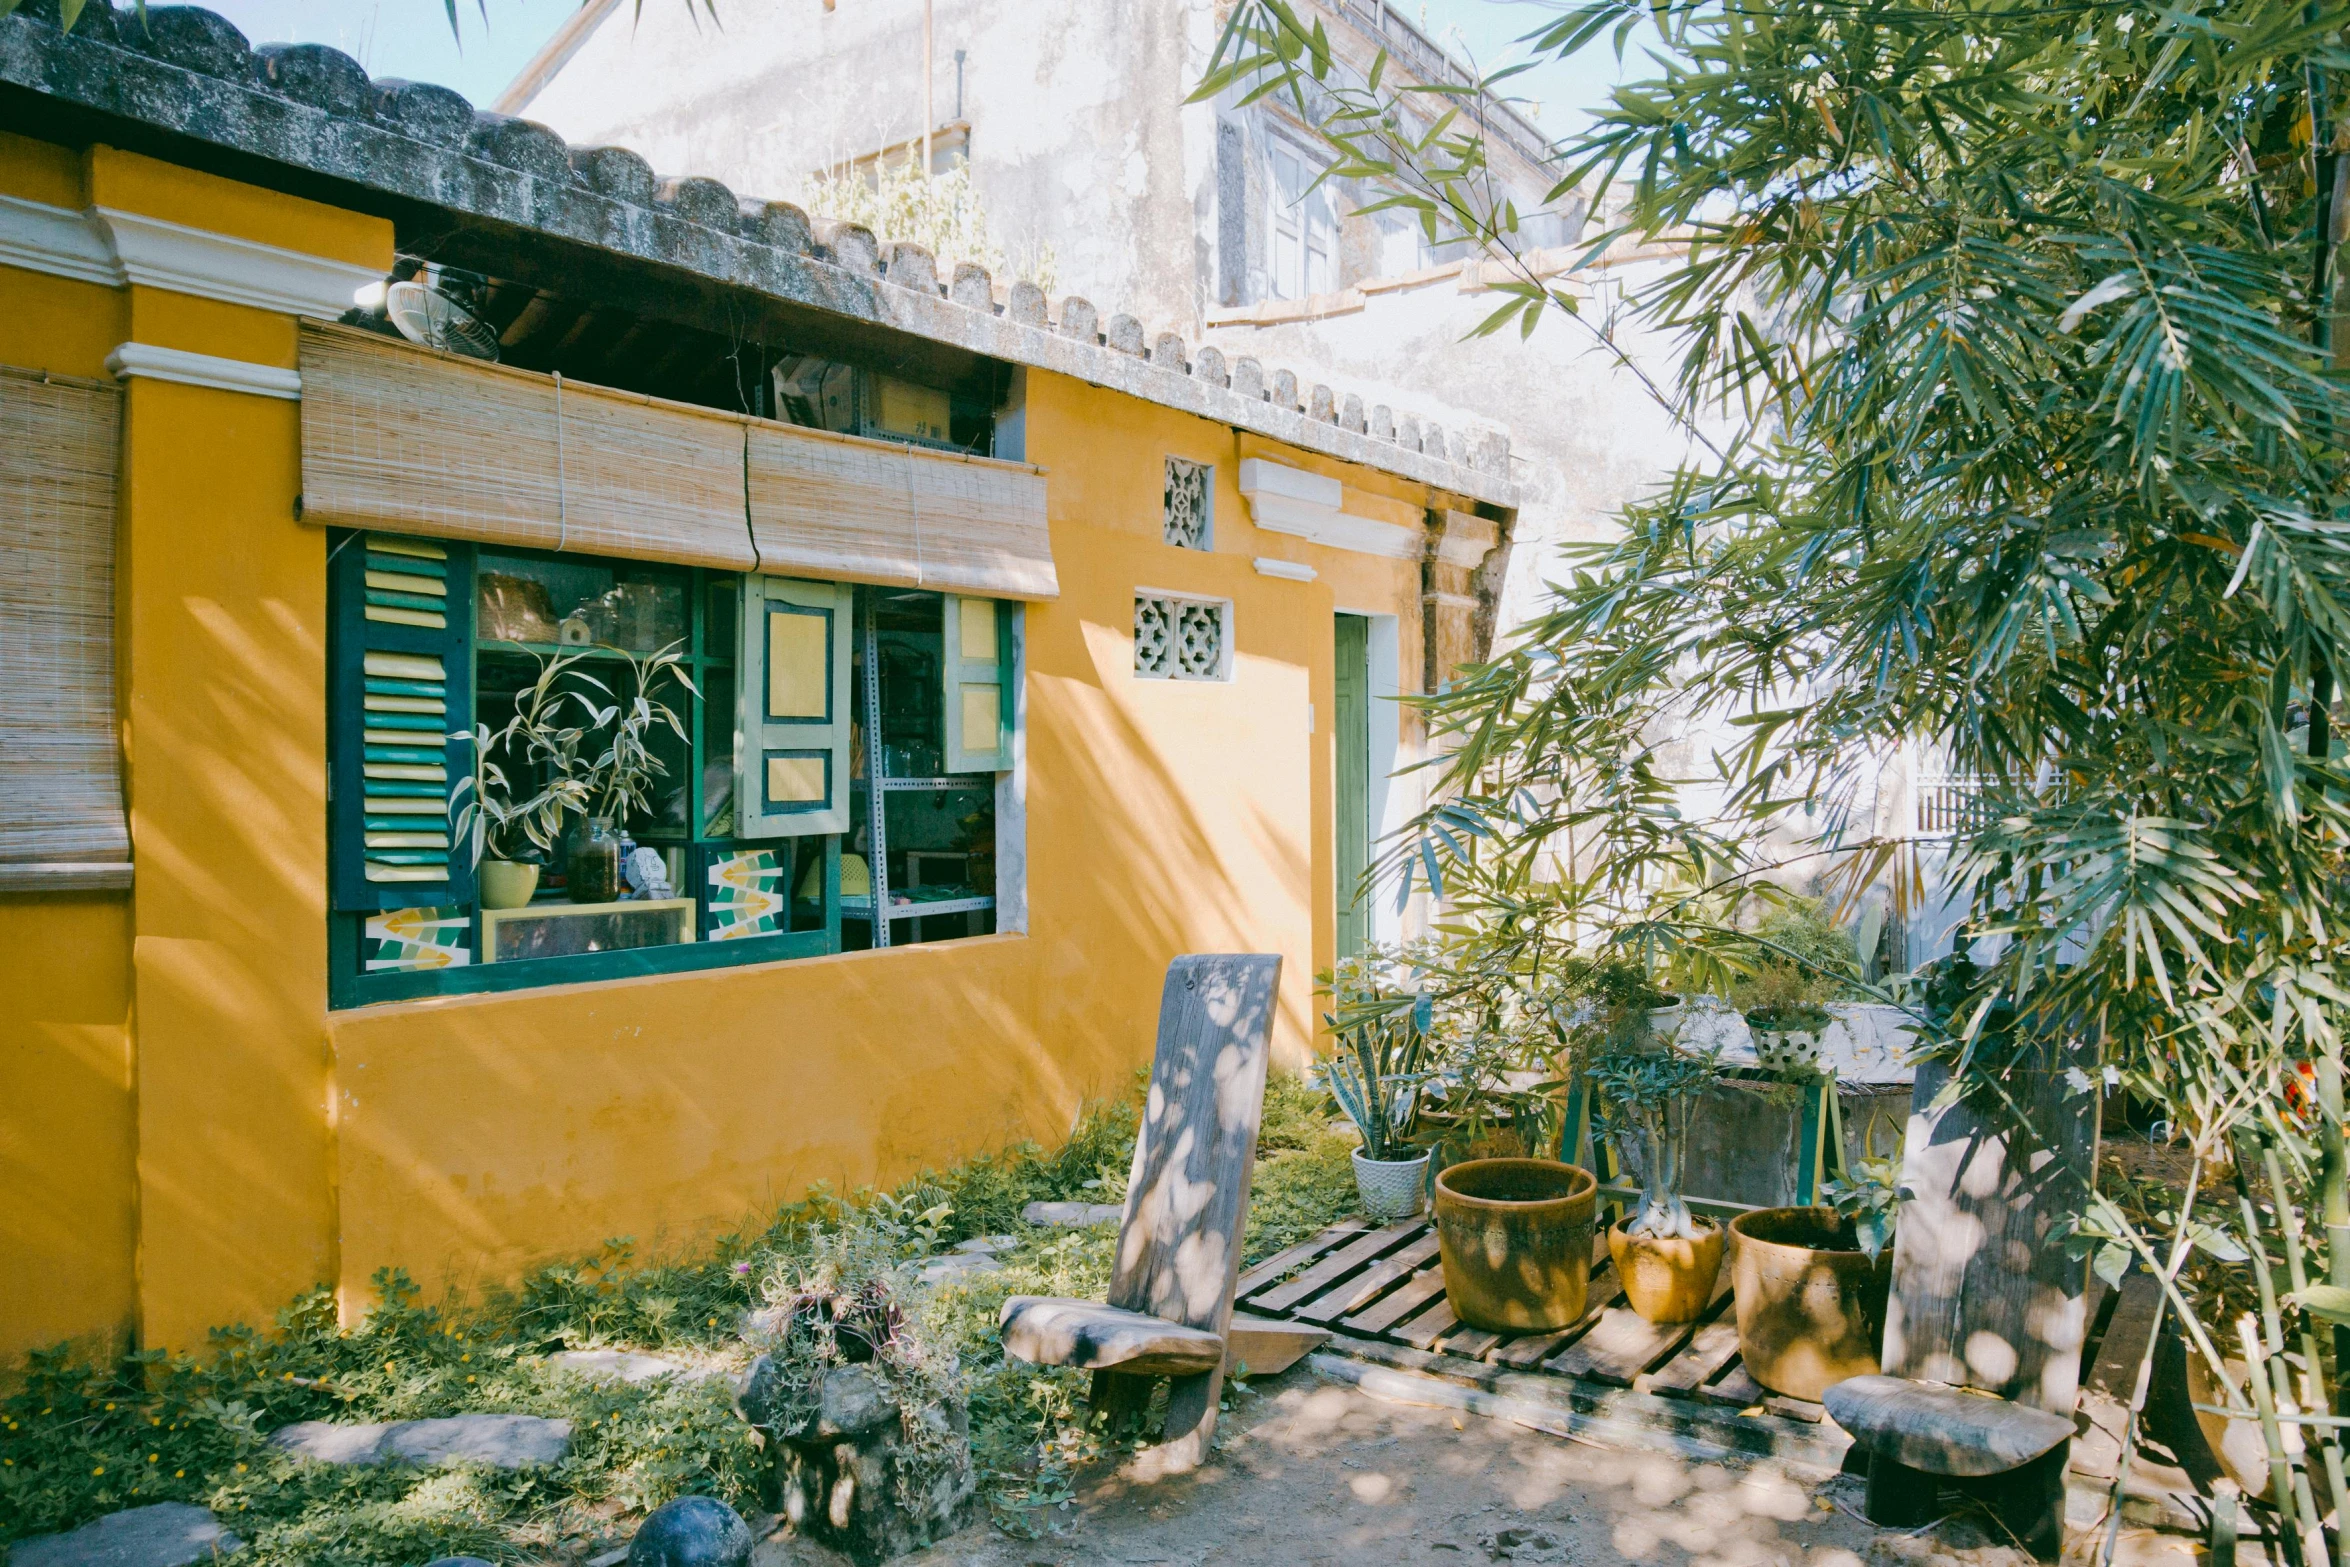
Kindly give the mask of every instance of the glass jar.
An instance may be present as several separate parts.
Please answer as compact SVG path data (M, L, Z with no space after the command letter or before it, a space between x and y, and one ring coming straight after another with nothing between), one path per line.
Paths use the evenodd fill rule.
M589 818L573 839L567 859L567 891L574 903L593 904L617 901L621 885L622 842L610 818Z

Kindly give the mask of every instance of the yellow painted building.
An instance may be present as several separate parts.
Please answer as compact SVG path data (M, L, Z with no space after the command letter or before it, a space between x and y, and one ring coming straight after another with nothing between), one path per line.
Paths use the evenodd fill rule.
M1421 688L1432 643L1461 656L1475 581L1515 501L1506 475L1257 392L1255 370L1122 341L1132 324L960 275L942 286L920 254L736 202L630 182L560 142L344 72L315 48L230 71L218 28L142 46L17 16L10 117L0 161L0 603L10 604L0 722L0 1025L0 1364L57 1340L190 1347L323 1281L359 1310L380 1267L465 1289L627 1234L654 1251L734 1225L820 1181L882 1184L1020 1137L1051 1138L1147 1058L1161 972L1187 950L1282 953L1278 1059L1300 1065L1313 1047L1312 974L1332 961L1365 835L1409 808L1383 775L1413 754L1412 722L1384 695ZM545 642L622 643L687 595L702 680L777 692L785 647L725 632L760 583L810 579L805 468L760 488L766 451L841 468L847 534L908 474L918 561L843 571L824 630L855 719L802 749L817 798L803 801L747 761L743 700L704 690L669 778L684 827L638 824L683 912L683 943L587 953L568 904L531 905L499 963L469 874L348 813L377 809L377 773L418 771L357 709L359 640L420 614L471 654L481 694L536 636L488 635L493 594L609 577ZM361 405L393 384L557 401L556 549L529 548L528 446L511 422L436 411L442 454L421 474L329 435L419 415ZM958 613L1000 620L1001 713L960 706L965 766L891 727L959 700L952 631L891 633L887 618ZM500 370L411 347L386 326L384 280L396 276L505 316ZM615 462L593 505L579 487L596 428L716 442L692 473ZM759 324L757 391L736 405L688 394L727 315ZM396 902L379 876L416 876L455 911L419 968L416 948L368 934ZM732 947L716 872L766 852L773 930ZM1009 516L940 592L961 494ZM887 898L950 890L947 915L855 914L859 870ZM842 811L842 831L746 838L760 809ZM853 387L852 424L806 427L789 388ZM400 548L476 590L417 611ZM467 515L418 513L471 483ZM96 732L67 692L111 700ZM739 498L753 555L719 524ZM650 939L623 902L613 941ZM103 501L106 528L58 538ZM57 626L100 627L60 653Z

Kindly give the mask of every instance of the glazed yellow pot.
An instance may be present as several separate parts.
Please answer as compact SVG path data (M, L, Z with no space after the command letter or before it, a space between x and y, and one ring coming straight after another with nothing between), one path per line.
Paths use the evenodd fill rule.
M480 864L477 875L480 902L485 909L500 910L520 908L529 904L538 883L541 867L535 863L515 862L486 858Z
M1879 1347L1891 1274L1891 1248L1873 1261L1862 1251L1843 1245L1845 1230L1832 1207L1760 1209L1739 1215L1729 1226L1737 1241L1733 1262L1735 1312L1743 1364L1760 1386L1800 1399L1817 1402L1836 1381L1881 1371Z
M1665 1238L1629 1235L1620 1225L1609 1230L1609 1250L1626 1301L1643 1319L1660 1324L1688 1322L1699 1316L1710 1302L1723 1257L1726 1234L1720 1224L1708 1223L1692 1238Z
M1556 1331L1581 1320L1586 1308L1597 1197L1597 1180L1588 1170L1551 1160L1499 1158L1469 1161L1447 1167L1436 1176L1434 1208L1446 1295L1456 1319L1478 1329L1513 1334Z

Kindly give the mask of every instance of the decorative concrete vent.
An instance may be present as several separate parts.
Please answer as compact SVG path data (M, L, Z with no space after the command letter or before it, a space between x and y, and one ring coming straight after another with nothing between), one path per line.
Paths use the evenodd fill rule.
M1142 678L1217 681L1229 679L1228 604L1218 601L1193 600L1166 595L1138 593L1135 599L1135 674Z
M1174 547L1201 550L1212 549L1211 466L1171 456L1165 459L1163 536L1166 543Z

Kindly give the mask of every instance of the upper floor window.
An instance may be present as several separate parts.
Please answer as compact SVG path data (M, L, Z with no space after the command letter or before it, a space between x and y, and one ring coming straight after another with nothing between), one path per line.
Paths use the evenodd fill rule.
M1328 187L1314 184L1319 173L1295 147L1277 139L1271 146L1272 198L1270 289L1275 298L1301 299L1334 289L1335 224Z

